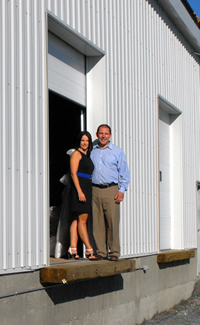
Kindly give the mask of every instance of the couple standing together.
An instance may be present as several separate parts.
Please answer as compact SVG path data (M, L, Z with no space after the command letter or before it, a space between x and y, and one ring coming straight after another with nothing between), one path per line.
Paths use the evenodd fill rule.
M119 204L124 198L124 192L127 190L129 182L129 171L125 155L122 149L114 145L110 142L111 134L111 127L105 124L103 124L98 127L96 134L98 141L97 145L93 146L90 133L86 131L81 132L79 136L77 149L72 154L70 162L71 174L73 182L72 191L72 209L74 217L70 229L70 246L68 252L71 258L80 259L77 250L78 234L86 247L85 256L91 260L101 260L107 258L112 261L117 261L120 255L119 230L120 207ZM88 214L91 208L91 202L92 200L93 224L93 233L96 244L96 256L89 240L87 229L87 224ZM109 252L107 249L107 242L106 235L107 233Z

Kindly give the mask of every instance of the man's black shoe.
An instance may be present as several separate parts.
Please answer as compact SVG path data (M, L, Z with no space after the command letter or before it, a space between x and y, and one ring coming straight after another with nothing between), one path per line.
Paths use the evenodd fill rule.
M109 257L109 260L112 261L118 261L118 257L113 255Z
M96 255L96 259L99 260L101 260L106 259L104 258L100 255Z

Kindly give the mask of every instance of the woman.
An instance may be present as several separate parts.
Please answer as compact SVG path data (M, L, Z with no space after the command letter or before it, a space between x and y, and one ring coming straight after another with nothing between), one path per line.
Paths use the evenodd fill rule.
M70 230L70 246L68 252L70 257L77 259L80 258L77 251L78 235L79 234L81 239L85 245L86 249L85 256L91 260L97 259L95 255L92 247L89 240L87 229L87 224L88 214L91 209L92 189L91 175L93 171L94 167L92 162L90 158L90 153L92 149L92 139L90 133L87 131L82 131L78 137L78 144L77 148L73 153L71 157L70 162L71 174L73 182L72 189L72 211L75 217L71 225Z

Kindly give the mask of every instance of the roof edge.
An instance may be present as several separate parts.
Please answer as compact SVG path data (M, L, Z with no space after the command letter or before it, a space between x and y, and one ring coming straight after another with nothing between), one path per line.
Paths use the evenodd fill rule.
M175 0L157 0L157 1L160 5L167 13L170 17L175 23L176 25L183 34L187 40L192 46L194 50L194 52L196 52L200 53L200 32L198 27L192 18L190 14L182 2L182 0L179 1Z

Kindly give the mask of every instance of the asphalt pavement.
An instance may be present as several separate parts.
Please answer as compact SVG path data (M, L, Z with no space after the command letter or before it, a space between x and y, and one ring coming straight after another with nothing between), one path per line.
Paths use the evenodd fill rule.
M182 301L177 305L172 308L154 316L151 320L147 321L145 321L140 325L152 325L156 324L163 325L173 324L184 325L200 325L200 278L198 277L192 296L186 301Z

